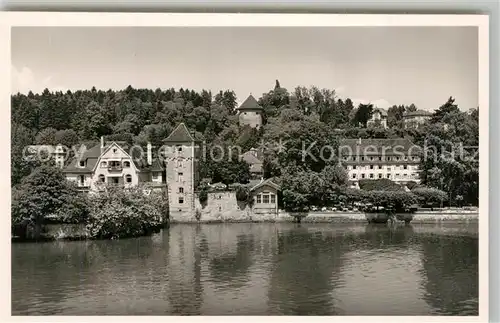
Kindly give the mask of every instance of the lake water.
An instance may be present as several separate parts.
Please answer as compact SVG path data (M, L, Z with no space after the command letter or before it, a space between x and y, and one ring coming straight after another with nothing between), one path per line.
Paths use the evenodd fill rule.
M59 242L49 243L20 243L12 245L12 315L478 315L478 224L458 225L416 225L391 228L378 225L352 224L250 224L175 224L155 236L113 241Z

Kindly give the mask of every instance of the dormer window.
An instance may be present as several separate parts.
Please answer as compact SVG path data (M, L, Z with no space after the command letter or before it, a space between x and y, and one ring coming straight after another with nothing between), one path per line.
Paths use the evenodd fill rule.
M123 165L125 168L129 168L130 166L130 162L129 161L125 161L124 160Z
M113 153L116 153L117 152L117 148L114 148L113 151Z
M80 167L85 167L85 161L80 161L79 163Z
M182 152L182 146L177 146L177 150L178 152Z

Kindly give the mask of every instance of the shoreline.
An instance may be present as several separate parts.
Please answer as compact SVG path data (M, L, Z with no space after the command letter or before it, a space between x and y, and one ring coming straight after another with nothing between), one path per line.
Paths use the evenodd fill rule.
M479 211L456 210L434 211L429 211L417 211L412 219L411 224L456 223L463 223L478 222L479 218ZM288 213L280 210L277 216L271 217L272 216L258 217L259 216L244 218L212 218L196 220L197 219L187 220L170 220L170 224L194 224L198 223L202 224L221 223L281 223L294 222L294 217ZM368 223L364 212L360 212L316 211L318 212L309 212L307 216L301 219L301 223Z
M448 212L438 211L417 211L409 225L432 224L471 224L478 223L479 219L479 211L468 211L448 210ZM73 241L80 241L95 240L87 238L84 224L48 224L49 231L44 236L37 240L22 240L13 236L11 238L11 243L47 242L62 241L66 242ZM336 212L311 212L301 220L302 224L326 223L335 224L368 224L365 214L361 212ZM198 220L176 221L171 220L169 224L224 224L253 223L259 224L266 223L294 223L294 218L287 213L280 211L277 216L272 218L267 216L259 219L255 217L249 218L226 218Z

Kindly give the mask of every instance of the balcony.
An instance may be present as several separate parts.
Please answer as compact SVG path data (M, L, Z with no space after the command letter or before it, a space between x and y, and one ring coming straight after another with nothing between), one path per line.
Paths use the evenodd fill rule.
M121 172L123 169L124 168L120 165L115 165L111 166L108 166L108 171L111 172Z

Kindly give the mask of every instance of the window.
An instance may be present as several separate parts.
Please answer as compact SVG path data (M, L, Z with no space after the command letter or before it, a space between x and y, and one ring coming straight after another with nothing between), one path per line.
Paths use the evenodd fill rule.
M117 149L115 147L113 150L113 153L116 153L117 151Z
M177 146L177 150L178 152L182 152L182 146L178 145L180 146Z
M374 158L372 157L370 157L370 161L373 161Z
M365 178L365 174L363 172L361 175L361 178L365 179L363 178Z
M353 156L352 159L354 161L356 161L356 156Z
M409 166L405 165L403 167L405 170L409 168L407 167Z
M245 115L248 113L246 112L242 113Z
M184 191L183 187L179 187L179 193L184 193Z
M178 161L177 166L178 167L182 168L183 166L183 162L182 161Z
M119 178L117 177L112 177L112 184L119 184Z
M387 171L390 172L391 171L391 167L387 167Z
M372 173L368 175L370 175L370 178L374 178L374 174Z
M407 173L404 173L403 176L406 177L407 177Z
M370 169L373 169L374 167L374 165L370 165Z
M260 204L261 202L262 204L261 196L259 193L256 197L257 202L256 200L256 202Z
M183 197L179 197L178 202L179 200L179 204L183 204L184 202L184 198Z
M131 183L132 181L132 176L129 174L128 173L125 177L125 179L127 183Z
M382 157L379 157L379 161L382 161Z
M356 178L356 174L352 174L352 178L355 179Z
M268 204L269 202L269 194L263 194L262 196L263 204Z
M378 176L379 180L380 179L383 177L381 173L379 173Z
M158 179L158 174L160 173L154 172L152 174L152 178L154 179Z
M396 178L399 178L400 176L399 172L398 174L397 172L395 175Z
M85 167L85 161L80 161L79 163L80 167Z
M99 182L104 183L105 181L105 176L101 174L101 175L98 176L99 180Z
M79 177L79 181L81 185L83 185L85 180L85 176L84 175L80 175Z
M390 179L391 175L389 174L386 175L387 179Z
M178 181L181 182L183 181L183 174L184 173L180 172L178 174Z
M379 164L378 169L382 169L382 165L380 165Z
M356 165L353 165L352 168L353 169L355 170L357 167Z
M101 165L101 168L106 168L107 166L107 162L106 161L102 161L100 165Z
M270 197L271 203L274 204L276 203L276 195L275 194L271 194Z
M387 157L387 161L391 161L391 157Z
M362 155L361 160L362 161L364 161L364 157Z
M128 161L124 161L124 163L123 164L125 168L129 168L130 166L130 162Z
M399 161L400 159L400 157L396 157L396 161Z

